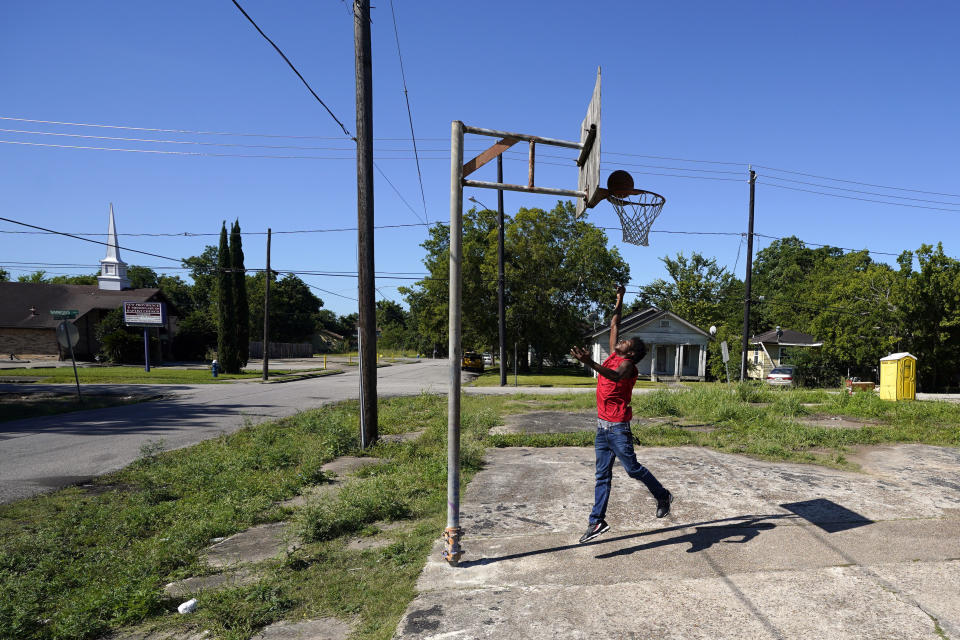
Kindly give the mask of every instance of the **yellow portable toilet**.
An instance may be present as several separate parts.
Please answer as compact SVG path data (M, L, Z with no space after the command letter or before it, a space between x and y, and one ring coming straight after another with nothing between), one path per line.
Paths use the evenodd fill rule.
M887 400L914 400L916 387L916 357L906 352L890 354L880 360L880 398Z

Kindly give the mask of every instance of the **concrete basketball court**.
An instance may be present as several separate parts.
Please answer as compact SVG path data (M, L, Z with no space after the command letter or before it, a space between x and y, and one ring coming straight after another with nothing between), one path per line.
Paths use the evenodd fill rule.
M855 456L863 472L839 471L815 466L762 461L695 447L638 449L638 456L676 496L672 514L661 521L654 518L655 504L644 487L616 468L607 519L612 529L592 543L578 545L593 499L593 448L509 448L488 450L485 467L468 486L461 507L465 555L458 567L450 567L441 558L442 541L438 540L419 579L417 595L398 626L395 638L433 640L463 638L832 638L960 638L960 449L898 444L863 450Z

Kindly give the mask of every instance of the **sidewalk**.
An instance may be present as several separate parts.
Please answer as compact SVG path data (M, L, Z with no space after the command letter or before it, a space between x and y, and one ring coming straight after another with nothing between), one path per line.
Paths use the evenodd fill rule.
M592 543L579 545L593 498L593 452L591 448L494 449L487 452L487 466L468 485L461 507L465 555L457 568L443 562L438 540L419 579L418 594L398 626L395 639L525 638L554 640L576 638L932 638L960 639L960 449L898 444L864 450L858 459L863 473L838 471L814 466L762 461L693 447L639 449L638 456L676 496L672 514L662 521L654 518L655 504L643 486L627 477L618 464L607 519L612 529Z

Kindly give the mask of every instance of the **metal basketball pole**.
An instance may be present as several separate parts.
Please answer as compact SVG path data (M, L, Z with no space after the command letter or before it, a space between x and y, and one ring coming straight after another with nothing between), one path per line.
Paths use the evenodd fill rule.
M506 362L505 292L504 242L504 209L503 190L498 188L498 316L499 345L500 367L500 387L506 386ZM503 183L503 160L502 155L497 155L497 183Z
M750 168L749 177L750 189L746 263L744 316L742 342L742 351L740 381L746 380L747 374L747 357L751 304L751 288L753 241L755 188L756 173Z
M448 467L447 490L448 509L447 524L444 534L443 558L452 565L457 565L463 553L459 543L462 533L459 516L460 475L459 471L461 383L460 374L461 340L462 263L463 152L464 124L455 120L452 124L451 143L450 239L449 246L449 314L448 359L449 373L448 396Z

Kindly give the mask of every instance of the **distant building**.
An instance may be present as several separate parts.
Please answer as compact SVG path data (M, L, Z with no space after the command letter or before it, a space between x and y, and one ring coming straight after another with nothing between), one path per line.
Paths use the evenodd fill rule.
M120 307L124 301L142 302L149 301L168 302L160 290L155 288L131 289L127 273L127 265L120 258L114 215L111 204L109 221L107 254L101 261L101 272L98 278L98 285L77 285L38 283L0 282L0 356L5 358L13 354L21 358L58 356L61 360L69 357L69 351L60 347L56 337L56 327L62 320L53 316L50 311L77 311L77 318L66 321L74 323L79 332L79 341L74 350L77 359L93 360L100 347L94 336L95 327L109 312ZM171 339L176 329L176 309L170 309L168 303L168 318L166 326L157 330L163 356L170 358Z
M623 338L639 338L646 344L647 354L637 365L640 377L655 381L663 379L705 381L707 350L710 338L708 333L671 312L651 307L622 318L620 323L619 336ZM593 359L602 363L609 355L609 326L588 333Z
M806 349L821 347L823 343L812 336L794 330L777 328L750 338L749 342L747 374L749 378L758 379L765 379L770 370L778 366L792 364L792 358L799 352Z

